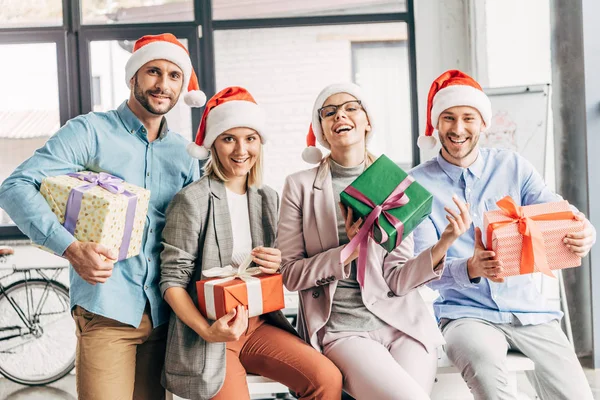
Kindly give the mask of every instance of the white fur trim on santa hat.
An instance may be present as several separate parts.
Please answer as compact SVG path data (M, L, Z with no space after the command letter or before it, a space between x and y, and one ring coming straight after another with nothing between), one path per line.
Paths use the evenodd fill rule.
M263 111L256 103L245 100L232 100L221 104L210 110L206 118L206 130L203 142L203 145L206 149L210 149L215 139L224 132L232 128L241 127L246 127L257 131L261 138L262 143L266 143L267 139L266 130L266 119Z
M126 71L125 77L127 86L131 89L131 79L143 65L150 61L163 59L171 62L177 65L182 70L184 77L183 87L186 92L187 90L192 70L192 66L190 58L186 50L173 43L162 41L157 41L145 45L132 53L125 67Z
M367 142L373 134L373 117L372 110L369 109L369 103L365 97L361 88L356 84L348 82L349 83L339 83L330 85L323 89L314 103L312 117L312 125L313 131L318 142L325 148L330 149L329 144L324 140L320 117L318 111L324 104L325 100L331 96L338 93L347 93L361 101L361 104L368 116L371 127L371 131L367 133L366 138Z
M309 146L304 149L302 153L302 159L306 162L312 164L317 164L321 162L323 157L323 154L321 150L315 146Z
M469 106L478 110L487 128L491 125L492 111L491 102L486 94L482 91L471 86L463 85L453 85L442 89L434 96L431 114L431 125L435 128L438 124L438 120L441 113L449 108L457 106Z

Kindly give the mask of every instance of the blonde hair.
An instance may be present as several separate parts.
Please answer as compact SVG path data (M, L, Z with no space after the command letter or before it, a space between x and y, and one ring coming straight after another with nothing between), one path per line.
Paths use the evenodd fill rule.
M227 182L228 178L226 177L225 170L216 152L215 145L213 144L210 150L210 154L208 160L203 169L205 174L213 179L217 179L223 182ZM247 182L248 187L254 187L258 188L262 187L263 173L263 167L262 163L263 157L263 147L261 143L260 151L257 157L255 164L253 165L248 173Z

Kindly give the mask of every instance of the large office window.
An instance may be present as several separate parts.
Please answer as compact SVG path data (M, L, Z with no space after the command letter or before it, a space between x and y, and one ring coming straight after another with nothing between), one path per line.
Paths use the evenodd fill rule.
M313 103L320 91L328 84L353 81L361 85L370 102L369 107L377 127L369 148L376 154L385 153L393 159L407 166L411 165L412 137L410 115L410 86L406 47L400 44L406 40L406 23L388 23L384 24L335 25L215 31L215 58L217 90L232 84L247 87L267 113L271 138L265 150L265 182L280 192L286 176L296 171L311 167L300 159L310 122Z
M18 44L0 45L0 52L6 60L20 60L10 63L4 62L0 63L0 76L4 77L2 91L6 94L0 97L0 185L9 174L21 163L32 155L60 126L57 67L56 47L54 43L36 43L34 44ZM7 214L0 208L0 226L13 223Z
M6 0L0 9L0 53L5 61L0 67L4 77L16 76L20 79L4 79L11 95L0 99L0 123L0 183L69 119L83 113L113 109L130 96L124 77L124 67L135 40L145 34L173 33L187 46L202 89L209 97L224 86L237 84L248 88L267 112L273 139L266 149L266 183L280 191L286 175L308 166L301 161L313 100L325 85L340 81L354 81L362 86L373 100L372 107L377 114L379 129L371 144L375 154L385 153L405 167L418 161L412 153L412 136L416 136L416 83L412 0L335 0L331 1L249 0L241 2L230 0ZM167 116L171 129L192 141L203 111L179 103ZM0 242L18 232L6 214L0 209Z
M63 20L62 0L5 0L0 2L0 29L5 28L39 27L60 26Z

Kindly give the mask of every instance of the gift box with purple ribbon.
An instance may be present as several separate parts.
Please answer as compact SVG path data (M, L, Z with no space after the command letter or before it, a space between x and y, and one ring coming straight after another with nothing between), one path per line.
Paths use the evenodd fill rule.
M150 196L150 191L130 184L115 176L102 172L98 173L83 171L81 172L45 178L42 182L40 192L46 200L62 225L79 240L99 243L116 252L119 261L139 254L142 240Z
M340 194L341 202L345 205L352 208L355 218L362 217L364 221L359 232L342 252L342 261L346 259L359 244L366 243L361 248L359 256L357 272L357 279L362 286L361 280L364 275L364 266L366 262L367 243L369 236L380 244L389 252L393 251L402 241L409 234L431 213L433 197L430 193L386 156L382 155L370 166Z

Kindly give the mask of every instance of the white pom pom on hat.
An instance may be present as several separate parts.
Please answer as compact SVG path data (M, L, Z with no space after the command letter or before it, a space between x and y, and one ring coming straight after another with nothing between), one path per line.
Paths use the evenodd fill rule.
M473 78L459 70L448 70L433 81L428 96L427 121L426 129L424 135L419 137L417 143L420 149L432 149L437 143L437 139L432 135L437 126L440 114L449 108L457 106L469 106L478 110L486 126L489 127L491 122L492 114L491 102L481 87Z

